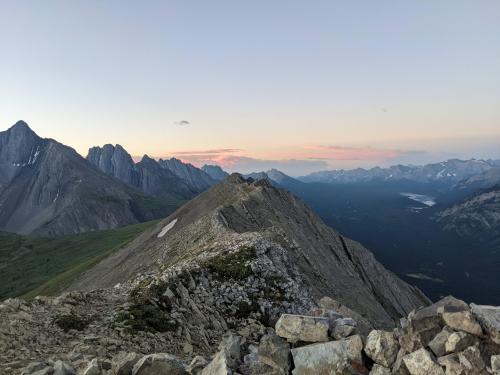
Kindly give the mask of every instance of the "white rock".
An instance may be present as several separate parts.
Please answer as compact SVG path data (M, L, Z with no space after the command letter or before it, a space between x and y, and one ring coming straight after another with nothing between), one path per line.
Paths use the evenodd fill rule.
M422 348L418 350L403 357L403 361L406 367L411 375L445 375L444 371L439 364L435 362L431 354L426 350Z
M399 349L399 345L392 332L388 332L379 330L372 330L366 339L365 352L373 361L385 367L391 367L396 359Z
M309 342L325 342L329 340L328 332L329 328L329 322L327 318L306 316L299 315L283 314L276 324L276 334L281 337L285 338L291 342L296 342L300 341Z

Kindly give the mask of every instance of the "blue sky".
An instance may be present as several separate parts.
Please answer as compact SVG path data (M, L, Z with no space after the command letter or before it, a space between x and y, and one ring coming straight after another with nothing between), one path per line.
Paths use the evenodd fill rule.
M0 3L0 129L5 129L19 119L25 119L39 135L55 138L85 154L90 146L118 142L134 155L168 156L173 154L194 163L216 162L231 170L247 171L275 165L294 175L322 169L393 164L397 162L421 163L451 157L500 158L500 1L492 1L209 1L86 1L13 1Z

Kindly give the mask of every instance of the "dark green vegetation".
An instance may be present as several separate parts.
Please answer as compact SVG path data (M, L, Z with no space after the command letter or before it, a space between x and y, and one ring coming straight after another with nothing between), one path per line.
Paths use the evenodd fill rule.
M157 222L153 221L111 230L89 232L82 234L65 236L54 238L46 238L23 236L10 233L0 232L0 299L22 295L27 298L31 298L37 295L54 295L78 275L98 262L136 237L147 228Z
M213 257L206 263L209 270L216 273L221 277L225 279L229 279L240 280L246 278L252 274L252 269L248 263L256 257L255 250L253 247L241 247L237 252L230 254L223 254Z
M436 300L443 296L451 294L466 301L487 304L500 304L500 247L469 238L463 238L451 232L443 231L441 227L433 218L435 214L445 208L451 202L459 200L462 196L452 194L442 186L405 181L395 182L354 183L350 184L298 183L283 186L304 200L329 225L343 234L360 242L374 253L379 261L410 284L417 285L431 299ZM433 207L428 207L401 195L403 191L436 197L437 205Z
M131 306L126 310L121 311L115 318L115 322L124 326L131 334L135 331L154 331L159 332L174 331L177 327L175 320L170 319L169 313L158 306L148 303L144 303L142 304L135 304Z
M88 321L76 315L72 314L63 315L59 316L55 319L54 318L54 323L66 332L73 329L75 330L82 331L89 323Z

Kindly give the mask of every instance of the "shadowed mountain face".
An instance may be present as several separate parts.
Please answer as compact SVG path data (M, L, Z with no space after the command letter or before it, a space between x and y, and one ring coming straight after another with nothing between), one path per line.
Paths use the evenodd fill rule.
M201 169L205 172L213 179L217 181L221 181L230 175L219 166L217 165L204 165Z
M472 160L464 160L452 159L445 162L429 164L421 166L415 166L397 165L386 168L375 167L371 169L337 170L316 172L298 179L302 181L307 182L340 183L353 183L379 181L390 181L405 180L423 183L454 184L475 175L485 172L497 165L497 161L487 160L489 161L470 159Z
M365 316L377 326L384 327L393 326L395 320L418 306L428 303L428 299L417 289L402 281L377 262L372 254L358 243L344 237L324 224L303 202L287 191L273 187L265 180L253 182L235 174L189 202L155 227L147 231L130 244L102 262L81 277L69 288L87 290L112 286L142 272L151 273L159 264L161 269L203 259L209 253L218 249L229 249L236 242L250 238L267 244L269 254L286 252L288 258L287 265L296 270L307 286L313 299L318 299L325 295L330 296Z
M216 183L208 174L190 164L186 164L175 158L157 161L145 155L140 162L135 163L129 153L120 145L115 146L108 144L101 147L94 147L89 150L87 160L101 171L118 179L124 183L145 193L168 201L188 200Z
M51 139L42 139L31 130L25 122L20 121L6 131L0 133L0 229L23 234L47 235L51 236L76 233L87 231L113 228L159 217L169 212L172 208L133 189L129 188L118 181L96 170L88 162L72 149Z

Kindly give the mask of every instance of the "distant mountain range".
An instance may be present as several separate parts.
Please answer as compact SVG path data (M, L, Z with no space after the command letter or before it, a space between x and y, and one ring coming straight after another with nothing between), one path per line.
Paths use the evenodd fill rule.
M52 139L45 139L36 135L25 122L19 121L9 129L0 133L0 230L22 234L53 236L113 228L166 216L183 203L217 182L202 170L175 159L157 161L146 156L138 163L134 163L129 154L120 146L107 145L101 148L95 147L90 150L87 159L80 156L75 150Z
M316 172L299 178L303 182L344 183L350 183L380 181L389 181L406 180L424 183L441 183L445 184L458 183L468 178L488 171L493 168L499 167L500 161L492 160L477 160L475 159L465 160L452 159L447 161L419 166L397 165L386 168L377 167L369 169L360 168L351 170L336 170Z

